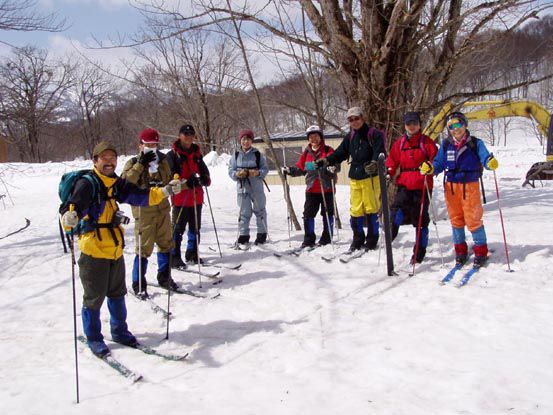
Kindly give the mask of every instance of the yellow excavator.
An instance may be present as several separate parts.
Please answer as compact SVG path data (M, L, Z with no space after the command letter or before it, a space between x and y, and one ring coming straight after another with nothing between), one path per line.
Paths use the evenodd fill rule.
M531 101L525 101L497 100L495 101L472 101L463 103L460 110L464 113L468 120L485 120L518 116L529 118L536 124L539 131L546 140L546 161L535 163L526 174L526 179L522 186L529 184L535 188L535 180L553 180L553 128L552 117L548 110L541 105ZM434 140L436 140L445 127L445 119L448 114L459 107L451 103L447 103L436 115L423 132ZM471 111L470 107L478 107Z

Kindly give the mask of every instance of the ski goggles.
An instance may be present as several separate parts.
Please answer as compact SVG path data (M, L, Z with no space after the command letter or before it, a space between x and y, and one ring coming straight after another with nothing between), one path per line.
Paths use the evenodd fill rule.
M455 122L448 124L448 128L449 130L453 130L461 128L463 125L463 123L459 121Z

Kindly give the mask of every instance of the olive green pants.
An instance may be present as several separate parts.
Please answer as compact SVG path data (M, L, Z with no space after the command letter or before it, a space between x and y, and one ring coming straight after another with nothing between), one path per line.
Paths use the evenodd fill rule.
M95 258L85 254L81 254L78 261L79 269L79 275L83 288L83 306L95 310L100 309L106 297L113 298L124 296L127 292L125 281L125 264L123 256L116 260Z

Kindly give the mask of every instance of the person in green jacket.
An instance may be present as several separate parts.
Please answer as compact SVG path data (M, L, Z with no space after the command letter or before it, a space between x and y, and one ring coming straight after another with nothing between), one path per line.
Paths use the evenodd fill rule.
M159 205L142 207L143 206L132 206L132 213L135 220L134 232L136 241L135 250L136 255L133 263L132 278L132 287L135 294L141 297L148 297L146 275L148 263L148 259L153 253L154 244L158 246L157 257L158 270L157 277L159 285L164 288L176 290L177 286L170 275L169 259L171 250L173 246L171 218L170 213L171 207L168 199L164 199ZM159 134L155 129L147 128L140 133L139 142L140 154L128 160L124 167L121 177L143 189L154 187L163 187L171 181L171 170L165 155L159 151Z

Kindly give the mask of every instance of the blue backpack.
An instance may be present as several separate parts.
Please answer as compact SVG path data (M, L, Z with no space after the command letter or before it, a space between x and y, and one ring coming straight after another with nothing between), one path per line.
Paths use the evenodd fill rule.
M63 175L60 181L58 190L58 194L62 203L60 208L64 206L67 202L73 191L75 184L78 180L82 178L86 178L92 184L93 188L93 197L95 199L98 187L98 183L97 179L92 175L93 171L89 169L85 169L83 170L79 170L66 173Z
M92 184L93 192L93 200L98 199L98 204L100 201L99 193L100 186L99 179L94 175L92 170L88 169L78 170L66 173L62 177L59 184L58 192L61 202L59 209L60 213L64 207L66 207L68 201L72 193L76 183L79 179L84 178L88 180ZM79 234L90 230L90 225L94 226L94 223L85 223L82 218L76 228L74 228L74 233L78 235ZM60 234L61 232L61 222L60 224ZM91 222L90 220L85 222Z

